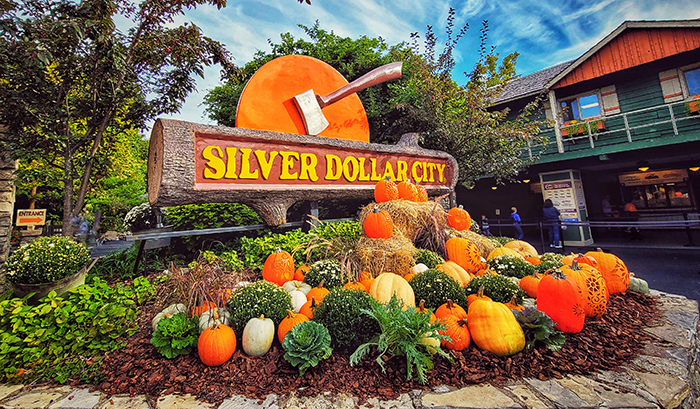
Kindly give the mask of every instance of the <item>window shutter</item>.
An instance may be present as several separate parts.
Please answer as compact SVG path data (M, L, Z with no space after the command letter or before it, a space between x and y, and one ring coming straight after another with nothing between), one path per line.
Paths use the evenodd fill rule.
M616 114L621 112L617 95L615 85L610 85L600 89L602 99L602 103L605 115L611 115Z
M669 71L660 72L659 75L664 101L664 103L669 103L677 101L683 100L683 95L682 93L678 70L677 69L667 70Z

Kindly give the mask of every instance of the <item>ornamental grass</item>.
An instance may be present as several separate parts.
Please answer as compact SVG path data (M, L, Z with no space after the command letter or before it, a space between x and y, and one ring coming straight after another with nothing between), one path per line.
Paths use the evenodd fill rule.
M10 255L5 265L6 276L9 281L20 284L36 284L53 282L70 276L80 271L90 260L90 252L88 247L65 236L51 236L38 238L17 250Z

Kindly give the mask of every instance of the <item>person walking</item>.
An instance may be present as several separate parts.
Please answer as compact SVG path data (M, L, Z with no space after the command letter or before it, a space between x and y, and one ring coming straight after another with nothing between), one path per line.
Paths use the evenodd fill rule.
M559 222L560 212L555 208L551 199L546 199L543 206L543 214L545 221L545 226L549 232L549 237L550 247L555 248L562 248L562 245L560 243L559 226Z
M484 236L491 236L488 218L487 219L486 215L482 215L481 218L481 225L482 231Z
M512 206L511 211L511 220L514 226L516 233L516 239L518 240L522 240L524 236L524 234L521 227L520 228L521 220L521 219L517 212L517 208Z

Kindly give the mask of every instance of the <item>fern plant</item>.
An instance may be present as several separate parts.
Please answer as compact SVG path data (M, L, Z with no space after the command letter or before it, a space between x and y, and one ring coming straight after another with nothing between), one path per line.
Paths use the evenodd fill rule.
M412 380L414 368L419 382L423 384L427 383L427 374L433 367L432 354L437 354L453 362L452 358L439 347L433 347L429 341L430 338L440 340L449 338L448 336L439 334L439 330L446 330L446 326L441 323L430 323L430 315L418 312L415 308L404 308L404 303L394 295L388 304L372 303L371 310L361 310L363 314L367 314L378 322L381 332L368 342L359 346L350 357L351 367L360 362L369 352L372 346L376 346L378 354L376 361L385 373L384 357L405 356L407 361L407 380Z

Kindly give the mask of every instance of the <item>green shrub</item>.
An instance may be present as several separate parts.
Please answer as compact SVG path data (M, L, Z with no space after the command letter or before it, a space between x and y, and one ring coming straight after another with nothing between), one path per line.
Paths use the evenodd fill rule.
M287 315L287 311L292 309L291 297L281 286L264 280L260 280L238 289L233 292L227 303L227 307L231 315L231 327L239 338L242 336L243 330L248 321L253 318L258 318L263 314L277 325Z
M38 238L27 245L17 250L10 255L5 265L6 278L13 283L32 284L46 283L56 281L74 274L81 270L90 260L90 251L85 245L78 243L66 236L51 236Z
M283 341L283 347L286 352L284 358L293 366L298 367L300 376L303 376L305 372L308 368L317 366L320 361L331 356L332 352L331 343L331 338L328 330L321 324L311 321L305 321L294 326L286 335Z
M457 304L466 308L467 304L467 299L464 291L454 279L442 271L435 269L430 269L415 276L409 283L413 289L416 301L424 300L424 307L435 309L450 299Z
M147 202L141 204L134 207L127 212L124 218L124 227L129 231L135 232L149 229L153 229L157 227L157 219L156 208L152 206ZM162 217L161 221L164 225L168 219L168 213L166 209L160 209Z
M362 232L359 222L353 221L341 221L343 222L323 223L318 227L308 233L307 238L304 244L297 248L298 252L305 255L307 264L330 258L335 258L340 259L354 253L355 247L361 236Z
M304 255L300 252L295 252L295 249L303 245L309 239L307 234L302 232L299 228L285 233L273 233L269 230L261 233L263 234L255 238L241 237L241 249L240 253L245 256L245 264L247 267L261 271L265 261L270 254L279 249L289 252L293 257L296 265L304 264Z
M550 270L563 266L565 264L561 260L563 257L563 255L555 253L548 252L541 255L540 260L541 258L541 263L535 266L536 272L543 273Z
M108 280L130 278L134 276L133 270L138 250L138 243L134 242L129 248L117 252L111 253L101 258L93 267L90 271L88 277L96 276Z
M379 332L379 327L376 322L360 312L364 309L369 310L374 301L367 292L362 291L338 288L331 291L318 306L314 313L314 320L324 325L330 333L334 348L347 351L353 351L359 345L368 341Z
M229 251L223 252L217 255L214 251L203 251L199 260L192 261L188 266L190 268L195 268L198 263L216 264L224 271L230 272L242 269L245 267L244 262L238 258L237 252L233 251Z
M316 261L315 263L310 266L310 270L304 275L304 282L314 287L318 286L323 280L325 288L332 289L342 287L347 281L342 275L340 262L332 259Z
M519 257L511 255L501 255L488 260L489 267L496 272L502 275L510 277L522 278L533 273L536 269L534 265Z
M519 305L523 303L524 291L516 284L506 277L498 274L487 274L473 278L465 289L466 295L476 294L480 287L484 286L484 295L490 298L494 301L504 303L510 302L514 295Z
M8 299L0 302L0 368L0 382L8 381L28 383L35 379L53 379L59 382L65 382L70 378L88 382L99 381L99 368L105 355L125 345L127 337L131 336L138 330L137 319L141 311L139 306L155 295L155 284L143 277L137 277L131 285L118 284L112 287L98 278L94 278L90 284L83 285L70 291L66 297L59 297L53 292L40 300L38 305L31 306L19 298ZM20 368L27 370L19 376Z
M425 265L431 269L435 268L436 266L445 262L444 258L437 253L427 249L417 249L415 256L416 264L421 263Z

